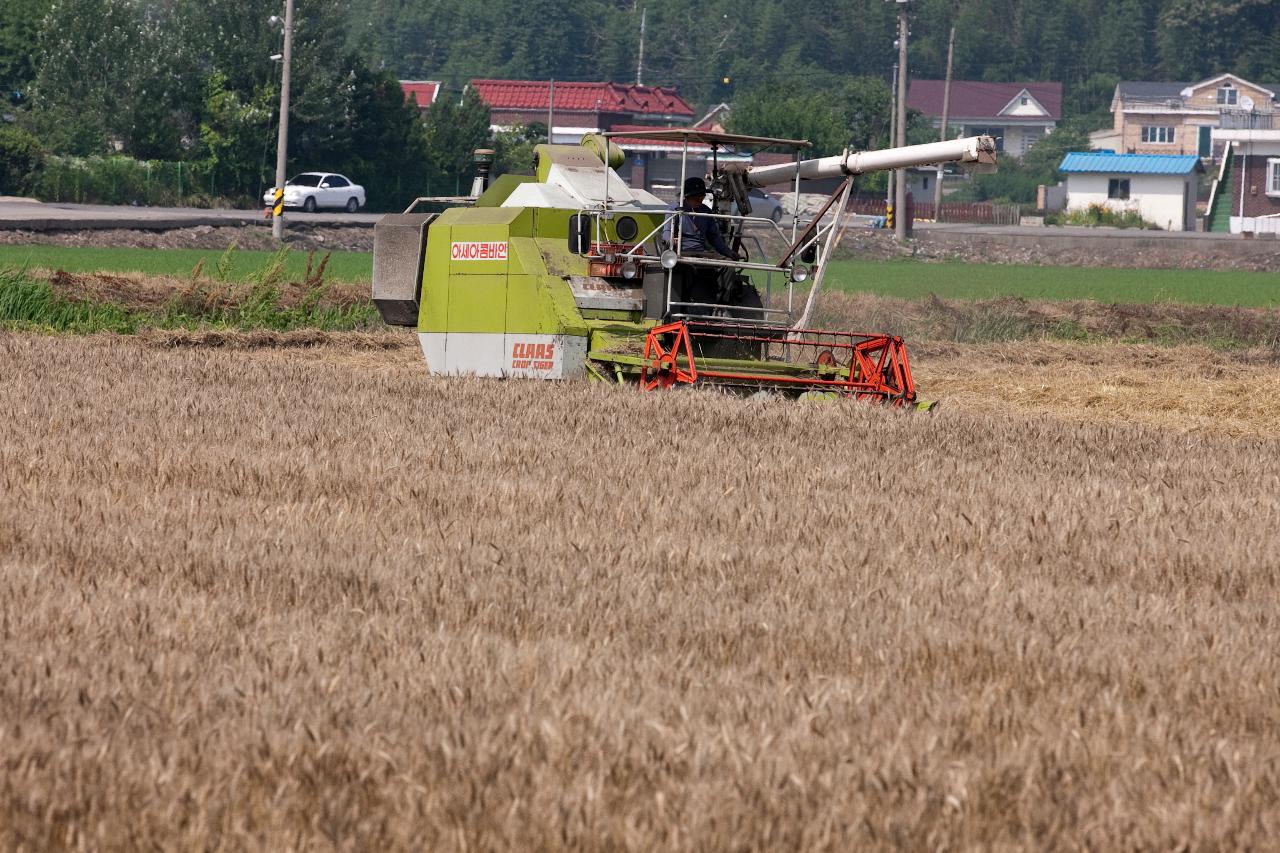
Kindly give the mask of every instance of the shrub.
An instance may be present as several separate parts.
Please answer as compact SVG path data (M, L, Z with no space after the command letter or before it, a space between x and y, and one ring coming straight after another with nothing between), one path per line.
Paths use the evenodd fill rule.
M0 126L0 195L28 195L33 193L45 164L45 152L39 140L27 131L11 126Z
M1061 216L1061 225L1105 226L1151 230L1160 230L1158 226L1143 219L1137 210L1116 211L1102 204L1092 203L1087 208L1068 211Z

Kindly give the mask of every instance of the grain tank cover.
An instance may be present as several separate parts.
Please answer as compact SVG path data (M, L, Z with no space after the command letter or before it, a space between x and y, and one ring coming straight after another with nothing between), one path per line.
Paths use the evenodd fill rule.
M417 326L427 230L430 224L439 214L433 213L387 214L375 224L374 235L373 276L373 300L384 322L390 325Z

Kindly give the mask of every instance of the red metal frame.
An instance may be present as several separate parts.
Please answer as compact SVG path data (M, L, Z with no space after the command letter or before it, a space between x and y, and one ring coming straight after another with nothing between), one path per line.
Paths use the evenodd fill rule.
M677 382L691 384L697 381L698 374L693 355L688 326L683 322L677 322L651 328L647 336L644 352L646 363L641 369L640 388L647 391L658 387L669 388ZM665 347L661 338L671 333L675 336L670 348ZM682 354L686 360L687 369L680 367L679 359ZM649 379L648 372L654 370L654 379Z
M716 384L832 391L859 399L885 402L895 406L912 405L917 397L905 343L897 336L821 330L774 328L717 320L688 320L659 325L649 331L644 349L646 363L641 372L641 389L668 388L678 382L691 384L702 380ZM718 365L698 367L694 360L695 344L700 351L719 341L756 346L783 362L812 366L811 375L784 375ZM675 335L668 346L662 339Z

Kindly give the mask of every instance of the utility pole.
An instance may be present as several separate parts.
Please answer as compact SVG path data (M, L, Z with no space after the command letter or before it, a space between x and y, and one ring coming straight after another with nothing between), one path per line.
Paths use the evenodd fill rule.
M897 0L899 24L899 52L896 111L897 115L897 147L906 146L907 52L908 24L908 10L909 0ZM906 183L908 172L904 169L897 172L894 213L896 239L901 242L905 241L907 236Z
M897 125L897 88L898 66L895 62L892 72L889 137L887 147L893 147L897 145L896 129ZM889 170L887 174L887 184L886 205L893 205L895 200L895 179L897 174L896 170Z
M288 132L288 117L290 93L294 0L286 0L284 24L280 112L278 132L275 189L273 212L272 235L276 241L282 240L284 233L283 190L286 179Z
M642 80L644 56L644 48L646 24L646 15L647 9L642 9L642 17L640 25L640 31L636 85L638 86L642 85Z
M549 100L547 116L547 130L548 136L547 140L548 144L553 144L553 123L555 83L554 78L550 78Z
M948 49L946 75L944 87L944 97L940 136L940 141L947 141L948 135L949 109L949 102L953 71L953 59L956 28L954 23L950 30ZM934 222L942 222L941 212L942 208L944 166L939 163L936 176L934 198Z

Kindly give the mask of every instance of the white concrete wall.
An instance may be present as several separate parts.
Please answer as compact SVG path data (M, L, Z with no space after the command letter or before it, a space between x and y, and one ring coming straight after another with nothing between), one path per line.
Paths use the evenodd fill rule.
M1093 204L1099 204L1117 212L1136 210L1146 220L1166 230L1194 230L1195 208L1195 175L1138 175L1074 173L1067 175L1067 211L1084 209ZM1108 199L1109 181L1114 178L1127 178L1130 182L1130 196L1128 200Z

